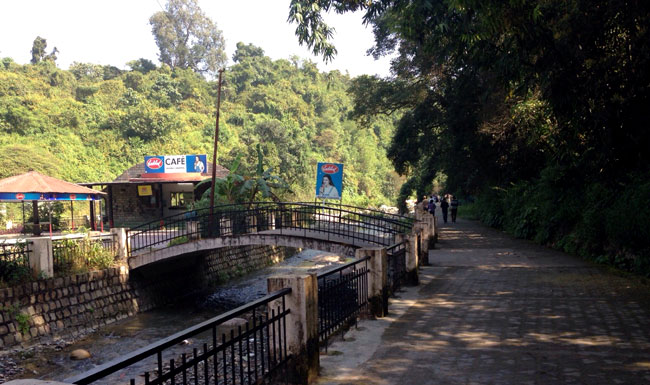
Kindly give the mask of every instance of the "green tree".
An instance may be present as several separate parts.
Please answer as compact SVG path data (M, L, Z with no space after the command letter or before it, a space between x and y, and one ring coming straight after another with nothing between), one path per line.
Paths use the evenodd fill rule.
M45 39L39 36L35 38L31 51L32 58L30 63L35 64L41 61L46 55L45 51L47 47L47 43Z
M189 68L199 73L213 75L225 64L226 58L224 50L225 44L221 31L217 28L216 24L205 15L200 8L197 0L169 0L166 7L165 11L155 13L150 19L153 34L160 51L159 60L173 68Z
M233 60L236 64L247 58L252 58L256 57L260 58L264 57L264 51L263 49L252 44L245 44L242 42L238 42L236 46L237 48L233 56Z
M447 190L481 195L481 218L516 235L549 243L580 254L614 253L610 259L650 272L650 251L635 241L625 242L626 236L606 229L616 228L618 214L604 215L612 206L628 212L644 212L650 203L644 182L650 174L650 131L646 130L647 108L650 103L650 38L650 3L639 0L568 1L426 0L384 0L368 2L361 0L292 0L290 19L298 24L298 39L326 58L334 52L321 13L331 10L338 12L364 10L364 22L372 26L376 42L370 53L377 57L394 52L398 55L392 62L392 79L360 78L353 82L355 105L353 115L363 123L377 114L401 113L388 153L397 171L409 177L401 192L402 196L430 191L432 180L445 173ZM626 219L625 234L644 234L648 222Z
M127 65L132 71L136 71L145 74L156 69L156 65L151 61L147 59L141 58L140 59L131 61L128 62Z
M69 67L69 71L74 74L77 80L84 80L94 82L104 79L104 67L100 65L88 63L73 62Z
M34 40L31 52L32 57L31 60L31 64L36 64L44 60L55 62L57 58L58 49L55 47L50 54L46 54L47 44L47 40L39 36Z
M395 78L384 82L359 84L357 101L362 113L387 112L397 106L411 111L401 121L393 148L393 157L398 170L414 167L421 154L412 152L412 148L425 148L429 136L445 143L433 165L445 169L461 162L466 170L478 170L481 176L473 186L476 190L488 180L499 183L536 174L551 161L573 169L588 170L589 178L619 179L621 169L648 168L647 149L650 136L641 123L650 75L644 70L650 62L646 24L650 21L649 4L635 0L633 5L618 0L602 1L598 6L582 1L513 2L462 0L429 1L421 0L408 2L392 0L374 2L326 0L293 0L289 18L298 24L297 32L299 40L327 58L329 35L321 32L328 29L319 14L331 9L341 12L365 9L364 21L374 27L375 45L370 51L375 57L397 51L398 57L392 62ZM511 167L529 155L534 159L528 170ZM405 91L415 96L401 100L391 96ZM499 157L513 149L516 156L506 160ZM466 163L467 154L479 158ZM379 102L374 108L363 100ZM472 179L471 173L463 173L463 179Z

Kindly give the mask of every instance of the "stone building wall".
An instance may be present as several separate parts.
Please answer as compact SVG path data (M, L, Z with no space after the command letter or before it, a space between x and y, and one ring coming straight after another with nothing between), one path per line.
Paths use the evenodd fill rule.
M278 262L295 253L295 249L272 246L244 246L216 250L206 253L187 256L163 263L147 266L130 272L125 267L113 268L65 277L51 278L0 289L0 349L21 343L33 343L44 337L63 338L77 337L100 327L134 315L139 312L149 310L206 290L214 285L226 283L228 279Z
M157 207L159 197L157 189L159 188L157 184L152 184L153 193L152 197L138 197L137 185L131 184L111 185L112 193L113 218L114 222L113 227L130 227L159 219L162 215L159 207ZM154 204L150 199L155 199Z

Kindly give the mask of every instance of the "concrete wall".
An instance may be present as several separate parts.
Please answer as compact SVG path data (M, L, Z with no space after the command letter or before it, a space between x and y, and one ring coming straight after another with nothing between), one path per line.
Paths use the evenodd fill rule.
M224 279L242 274L282 260L297 250L271 246L247 246L218 250L179 258L139 269L130 273L125 267L114 268L66 277L40 280L0 290L0 349L21 343L31 343L44 336L71 338L84 334L103 325L111 324L119 320L205 290L209 287L222 283Z

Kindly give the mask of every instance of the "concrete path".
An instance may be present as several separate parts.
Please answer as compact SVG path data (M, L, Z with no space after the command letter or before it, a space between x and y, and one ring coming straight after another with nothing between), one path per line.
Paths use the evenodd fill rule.
M338 336L321 359L321 377L318 384L630 384L650 384L650 291L647 285L605 272L576 258L508 236L470 221L459 220L458 224L442 224L440 241L428 256L432 265L421 269L421 285L403 290L390 304L391 315L383 319L362 321L358 329L353 329L345 335L345 342Z

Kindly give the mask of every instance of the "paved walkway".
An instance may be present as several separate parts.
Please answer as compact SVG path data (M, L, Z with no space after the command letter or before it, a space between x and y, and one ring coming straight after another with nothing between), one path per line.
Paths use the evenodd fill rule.
M406 289L391 301L389 318L361 322L360 327L347 333L344 342L339 338L321 358L321 377L318 384L636 384L650 384L650 291L648 286L605 272L576 258L508 236L470 221L459 220L456 224L442 225L439 244L428 254L432 266L421 268L421 286Z

